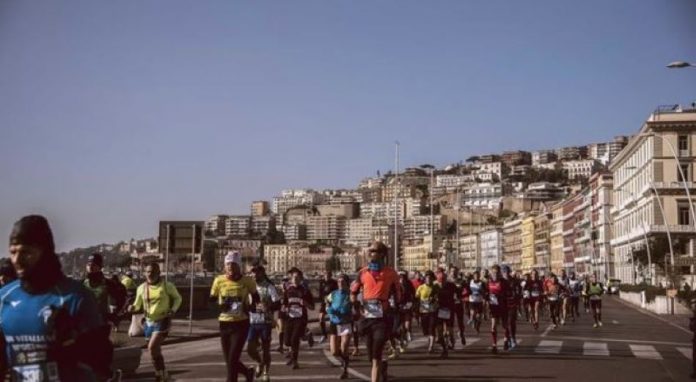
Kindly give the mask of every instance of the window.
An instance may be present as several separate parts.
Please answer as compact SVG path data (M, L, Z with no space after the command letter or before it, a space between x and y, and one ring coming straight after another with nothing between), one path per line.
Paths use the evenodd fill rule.
M690 181L691 176L690 175L690 167L688 163L680 163L679 165L680 169L676 170L678 171L678 180L679 182ZM682 178L682 174L683 172L683 176Z
M679 137L678 135L678 148L680 152L681 153L685 151L689 152L688 151L689 149L688 140L688 136L684 135L680 135Z
M678 224L681 225L690 225L690 209L688 203L683 203L685 204L680 203L678 206Z

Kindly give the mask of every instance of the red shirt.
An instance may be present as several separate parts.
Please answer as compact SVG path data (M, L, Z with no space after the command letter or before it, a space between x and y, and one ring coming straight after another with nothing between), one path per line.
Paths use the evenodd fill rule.
M386 308L390 293L394 291L396 298L396 303L400 302L402 289L399 284L399 276L391 267L385 267L374 276L372 272L366 267L359 272L359 277L353 285L351 289L352 293L357 294L362 286L363 300L381 300Z

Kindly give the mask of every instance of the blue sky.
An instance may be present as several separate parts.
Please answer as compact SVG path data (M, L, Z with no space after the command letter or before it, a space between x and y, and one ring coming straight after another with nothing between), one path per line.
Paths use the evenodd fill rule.
M696 6L692 0L656 1L259 1L35 2L0 1L0 232L8 234L14 221L27 213L42 213L51 219L60 251L81 245L155 235L159 219L203 219L212 213L247 213L251 200L268 199L282 189L294 187L334 188L355 186L360 179L393 166L393 141L400 140L403 166L427 163L446 165L476 154L514 149L538 149L611 140L614 135L634 133L656 105L696 101L696 69L667 70L664 64L679 59L696 61Z

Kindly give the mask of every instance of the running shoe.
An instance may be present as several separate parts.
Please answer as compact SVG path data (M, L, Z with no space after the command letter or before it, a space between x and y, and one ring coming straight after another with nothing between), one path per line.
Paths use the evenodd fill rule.
M506 351L510 350L510 340L506 339L507 340L504 340L503 348L505 352Z
M491 346L491 352L492 354L496 354L498 353L497 348L496 346Z
M598 328L598 324L596 323L594 323L593 326L593 328Z
M598 324L601 328L602 326L602 322L600 321L598 321Z

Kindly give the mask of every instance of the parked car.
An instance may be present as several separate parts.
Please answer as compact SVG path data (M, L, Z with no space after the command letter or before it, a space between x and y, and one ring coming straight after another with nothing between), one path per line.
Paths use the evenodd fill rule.
M619 285L620 287L621 280L617 279L610 279L606 286L606 293L609 294L619 294Z

